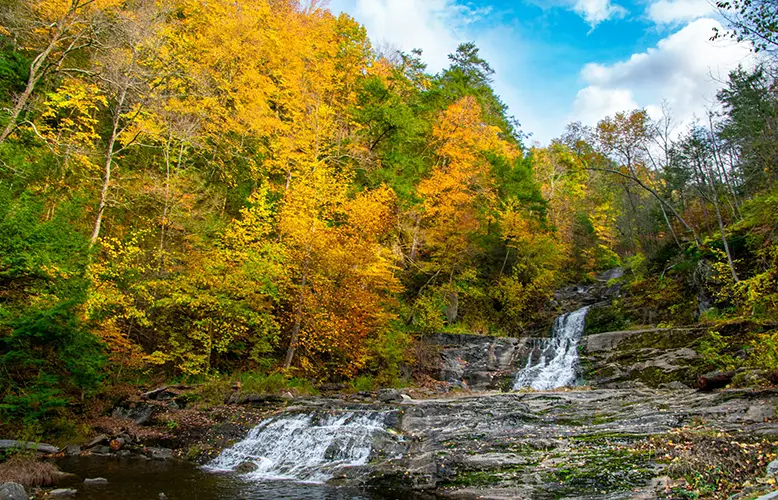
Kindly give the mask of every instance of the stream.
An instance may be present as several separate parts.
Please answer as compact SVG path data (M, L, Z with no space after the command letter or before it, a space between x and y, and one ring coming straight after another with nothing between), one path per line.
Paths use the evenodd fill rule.
M234 474L214 473L186 461L156 461L134 458L90 457L71 457L60 459L56 463L63 471L78 475L69 483L64 483L60 486L77 489L75 497L80 500L156 500L162 492L170 500L268 500L385 500L397 498L415 498L405 494L398 496L392 492L369 492L354 488L336 487L318 483L306 483L287 480L258 480ZM83 483L83 478L103 477L109 481L103 485L88 485Z

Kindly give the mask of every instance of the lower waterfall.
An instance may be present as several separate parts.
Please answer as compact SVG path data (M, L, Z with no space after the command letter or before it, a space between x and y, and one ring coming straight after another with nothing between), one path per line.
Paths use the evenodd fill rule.
M577 377L578 357L578 344L584 332L585 320L589 306L560 316L554 322L551 338L545 341L536 360L530 355L524 368L518 372L514 384L514 390L527 387L537 390L545 390L574 385Z
M391 412L369 411L346 411L336 413L318 412L281 415L267 419L251 430L245 439L226 449L206 467L212 471L235 471L238 466L247 462L257 467L248 473L244 476L252 479L288 479L307 482L322 482L331 478L340 467L366 465L372 453L373 443L402 440L399 436L387 430L386 421Z

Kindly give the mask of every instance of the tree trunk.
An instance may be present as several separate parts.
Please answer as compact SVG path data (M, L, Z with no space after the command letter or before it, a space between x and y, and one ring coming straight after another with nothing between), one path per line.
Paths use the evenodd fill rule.
M663 215L663 217L670 231L674 241L677 246L682 249L680 242L676 233L668 217L664 205L659 204Z
M309 250L304 262L303 271L296 309L295 315L295 319L291 333L290 343L287 352L284 364L284 369L287 370L290 368L297 347L304 306L305 290L307 283L307 276L310 254L310 250Z
M103 215L107 203L112 172L112 163L116 141L119 130L119 123L123 107L127 92L126 84L122 89L114 113L111 133L106 151L102 189L93 230L90 240L89 248L92 248L99 237Z
M739 280L733 261L726 236L722 217L720 207L719 199L715 182L710 166L706 164L706 168L709 180L709 187L711 191L712 197L723 244L733 279L736 284Z
M33 61L30 66L29 74L27 84L24 90L17 100L12 110L7 124L0 136L0 144L4 142L10 135L16 127L18 118L30 97L37 83L43 75L42 67L51 53L58 43L60 36L60 31L56 30L51 39L47 47Z

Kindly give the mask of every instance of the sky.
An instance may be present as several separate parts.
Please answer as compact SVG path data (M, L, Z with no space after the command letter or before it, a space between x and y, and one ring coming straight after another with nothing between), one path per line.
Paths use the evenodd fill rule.
M395 48L405 51L420 47L429 71L435 73L449 65L447 57L462 42L474 41L495 72L493 86L529 136L528 143L546 144L563 133L567 124L575 120L590 125L619 111L646 108L651 116L660 118L663 107L668 110L679 131L684 124L706 116L706 110L714 106L716 92L724 83L730 70L740 65L748 67L755 63L747 45L728 40L710 41L714 28L723 29L712 5L714 0L330 0L329 7L334 12L345 12L364 25L374 46Z

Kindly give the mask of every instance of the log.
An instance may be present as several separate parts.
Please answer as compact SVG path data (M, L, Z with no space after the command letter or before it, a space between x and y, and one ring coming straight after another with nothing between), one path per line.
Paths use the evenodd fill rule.
M700 391L707 392L724 387L731 383L735 373L731 371L729 372L713 372L700 376L698 380L698 386Z
M42 453L57 453L60 449L49 444L11 440L0 440L0 449L24 449L35 450Z

